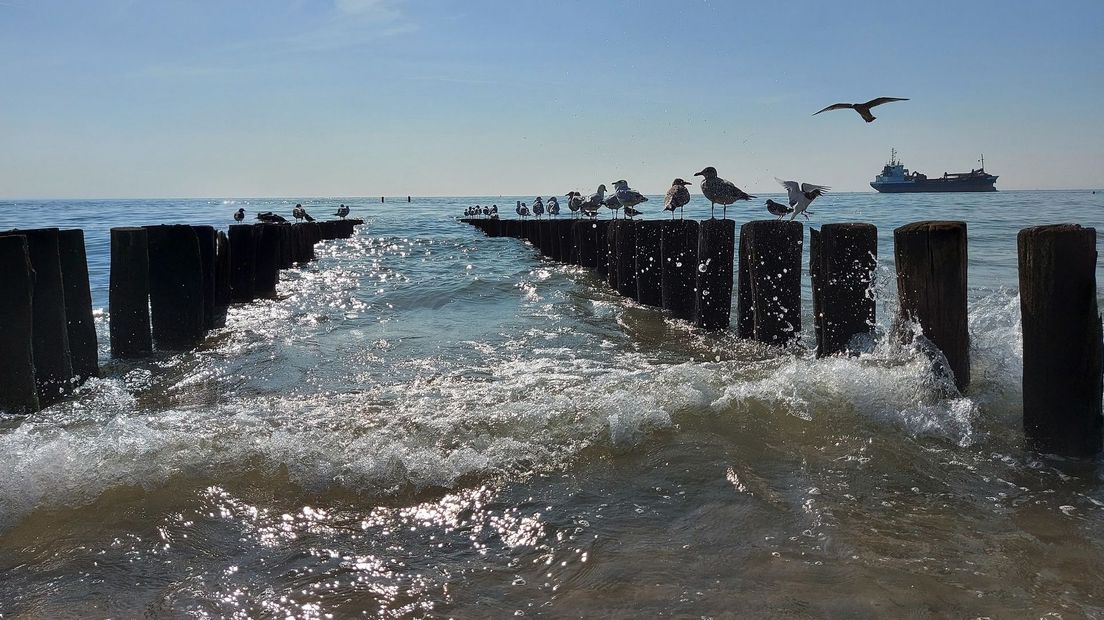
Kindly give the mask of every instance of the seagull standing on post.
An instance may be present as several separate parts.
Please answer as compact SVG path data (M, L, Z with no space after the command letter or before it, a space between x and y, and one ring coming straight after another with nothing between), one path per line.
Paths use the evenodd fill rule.
M607 189L604 184L600 184L595 192L587 197L580 206L583 211L587 213L591 217L595 217L601 206L603 206L605 199L605 193Z
M783 204L781 204L770 199L768 199L765 204L769 213L777 217L777 219L781 219L785 215L793 212L793 208Z
M675 209L682 208L684 213L684 207L690 200L690 194L686 186L691 184L680 178L675 178L665 196L664 209L672 212L672 219L674 219L674 213Z
M827 192L830 188L823 186L807 183L803 183L799 185L797 181L784 181L776 177L776 179L787 191L789 203L793 210L790 219L791 222L799 213L804 215L808 219L807 209L811 202L822 195Z
M577 216L581 208L584 201L579 192L571 191L565 195L568 199L568 207L572 213L573 216Z
M538 196L534 201L532 208L533 214L539 218L543 214L545 210L542 200L542 198Z
M826 111L845 109L853 109L868 123L872 122L876 119L871 112L871 108L890 102L910 100L908 98L880 97L863 103L838 103L828 106L812 115L816 115Z
M245 212L244 208L240 208L234 213L233 217L234 221L239 222L244 221L245 217Z
M715 204L723 204L723 218L726 218L727 206L739 200L749 200L757 197L748 194L729 181L719 178L717 170L710 165L694 175L703 177L701 184L702 193L711 203L711 218L714 217Z
M648 199L640 193L630 188L626 180L620 180L613 183L614 187L614 195L627 216L631 217L635 214L641 213L633 208L637 205L647 201ZM635 212L630 215L630 211Z
M547 202L547 209L550 216L558 216L560 210L558 200L555 196L550 196Z

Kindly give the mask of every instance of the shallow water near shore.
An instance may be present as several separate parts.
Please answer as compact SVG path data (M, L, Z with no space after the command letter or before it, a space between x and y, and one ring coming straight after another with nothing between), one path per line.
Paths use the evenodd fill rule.
M586 271L545 261L521 240L487 237L455 220L468 205L496 203L505 215L521 197L423 198L380 205L377 199L0 201L0 228L49 226L85 228L103 371L74 397L29 417L0 417L0 617L695 617L1104 617L1104 469L1100 460L1069 460L1028 451L1020 435L1020 342L1015 233L1024 226L1064 222L1104 226L1104 195L1070 191L927 195L832 194L815 203L812 224L862 220L879 225L878 331L884 335L896 310L891 229L912 220L957 219L968 221L972 386L959 395L948 377L934 376L920 345L884 339L860 358L814 359L806 272L803 345L786 351L741 341L728 332L705 333L620 297ZM298 201L318 218L343 201L367 222L352 239L320 243L317 262L281 273L279 298L231 308L227 324L195 351L120 363L107 356L108 230L113 226L178 222L226 225L235 209L287 212ZM727 212L739 223L767 215L758 203ZM709 217L697 191L688 215Z

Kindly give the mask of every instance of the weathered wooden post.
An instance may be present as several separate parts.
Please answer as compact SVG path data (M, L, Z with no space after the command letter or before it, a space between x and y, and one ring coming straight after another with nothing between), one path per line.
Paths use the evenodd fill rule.
M603 279L608 278L610 261L610 255L611 247L609 238L611 230L611 221L607 220L591 220L595 226L596 261L595 270L598 276Z
M617 291L621 295L635 300L637 296L636 271L637 222L630 219L625 219L619 221L617 239Z
M230 254L230 242L226 233L221 230L217 232L216 243L215 305L215 327L225 327L228 307L231 301L232 262Z
M154 345L161 350L185 350L193 348L202 341L206 332L204 322L203 267L198 239L192 227L187 225L160 225L146 227L148 241L151 321Z
M557 261L567 264L572 264L571 257L574 245L570 220L553 220L554 228L556 235L556 247L554 253Z
M1023 339L1023 423L1026 434L1038 449L1074 456L1093 456L1102 449L1102 359L1103 354L1101 318L1098 311L1096 281L1096 230L1072 224L1024 228L1018 235L1020 301Z
M337 222L335 221L323 221L315 223L319 226L321 240L332 240L336 239L338 235Z
M307 242L306 247L307 255L306 260L309 262L317 260L315 249L315 245L322 240L321 227L317 222L305 223L304 227L307 232Z
M553 251L553 239L552 226L550 220L538 220L538 249L543 256L551 258Z
M0 236L0 294L0 322L4 327L0 332L0 387L0 411L11 414L24 414L36 412L39 408L34 365L33 348L33 317L34 273L30 260L27 239L22 235Z
M294 257L294 244L292 224L280 224L279 233L280 231L279 247L279 262L278 267L282 270L291 268L295 262Z
M798 336L801 329L801 261L804 229L800 221L760 220L746 223L741 227L738 308L738 333L740 337L771 344L786 344Z
M145 228L135 227L111 228L111 245L109 303L109 331L112 356L119 358L132 358L147 355L152 352L152 341L149 306L149 269L147 232Z
M572 223L572 228L575 234L575 240L577 264L585 268L596 269L598 261L598 240L596 223L588 220L577 220Z
M213 329L216 325L216 303L217 235L213 226L197 225L192 227L197 239L200 252L203 302L203 320L204 330Z
M230 225L228 232L228 237L230 245L231 271L231 301L237 303L247 303L252 301L256 298L255 287L255 264L256 242L254 225L249 224ZM313 242L309 245L313 250Z
M662 307L662 268L661 233L662 222L657 220L642 220L634 222L636 231L635 236L636 241L635 264L636 291L635 298L641 304Z
M662 221L661 232L661 306L678 319L693 320L696 295L695 291L697 278L699 225L697 221L691 220Z
M59 254L64 290L65 306L71 362L74 377L80 382L87 378L99 376L98 357L98 342L93 314L86 251L83 231L79 229L59 230Z
M813 318L818 358L841 353L856 355L860 352L856 338L872 343L875 321L876 304L871 287L877 263L878 240L876 226L864 223L824 224L820 230L810 229L810 269L813 297Z
M279 224L256 224L254 235L256 239L254 265L254 291L256 296L260 297L271 298L275 297L278 280L279 248Z
M735 221L725 219L710 219L702 222L699 227L695 288L695 296L693 322L697 326L705 329L716 330L728 328L730 320L733 279L733 267L735 232Z
M925 221L908 224L898 228L894 232L898 292L902 317L919 323L925 336L945 357L958 390L965 390L970 381L969 344L967 305L967 228L965 222L951 221Z
M68 338L68 328L65 310L64 284L61 269L59 243L59 231L56 227L47 229L19 230L1 234L25 236L34 276L32 335L36 382L40 406L47 407L71 390L73 373Z

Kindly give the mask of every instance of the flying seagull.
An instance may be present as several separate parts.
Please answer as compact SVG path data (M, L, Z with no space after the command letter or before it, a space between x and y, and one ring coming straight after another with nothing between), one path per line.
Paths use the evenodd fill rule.
M825 193L830 189L826 186L822 186L808 183L803 183L799 185L797 181L784 181L776 177L776 179L787 191L789 204L794 210L789 220L793 220L799 213L804 215L808 220L808 214L806 211L811 202Z
M757 197L748 194L729 181L719 178L717 171L714 167L708 166L693 176L703 176L701 187L702 194L711 201L711 217L713 217L713 209L715 204L721 204L724 208L722 218L726 217L727 206L739 200L749 200Z
M812 115L816 115L826 111L845 109L853 109L868 123L873 122L876 117L871 114L871 108L890 102L903 101L909 100L908 98L880 97L863 103L838 103L828 106Z
M682 208L684 214L684 207L690 200L690 194L686 186L691 184L680 178L676 178L672 183L672 187L666 192L664 209L672 212L672 219L674 219L674 211L678 208Z

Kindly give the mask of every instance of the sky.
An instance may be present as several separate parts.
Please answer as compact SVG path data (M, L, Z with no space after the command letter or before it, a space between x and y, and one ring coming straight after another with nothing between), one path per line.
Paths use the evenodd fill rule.
M520 195L563 194L623 178L644 193L663 193L674 177L688 178L708 164L747 191L778 191L774 176L827 185L841 191L865 191L894 146L907 167L932 175L974 169L981 154L1001 189L1101 188L1104 182L1104 1L808 2L517 0L0 0L0 198ZM881 95L911 98L874 109L878 120L868 125L850 110L811 114L832 102L864 101Z

